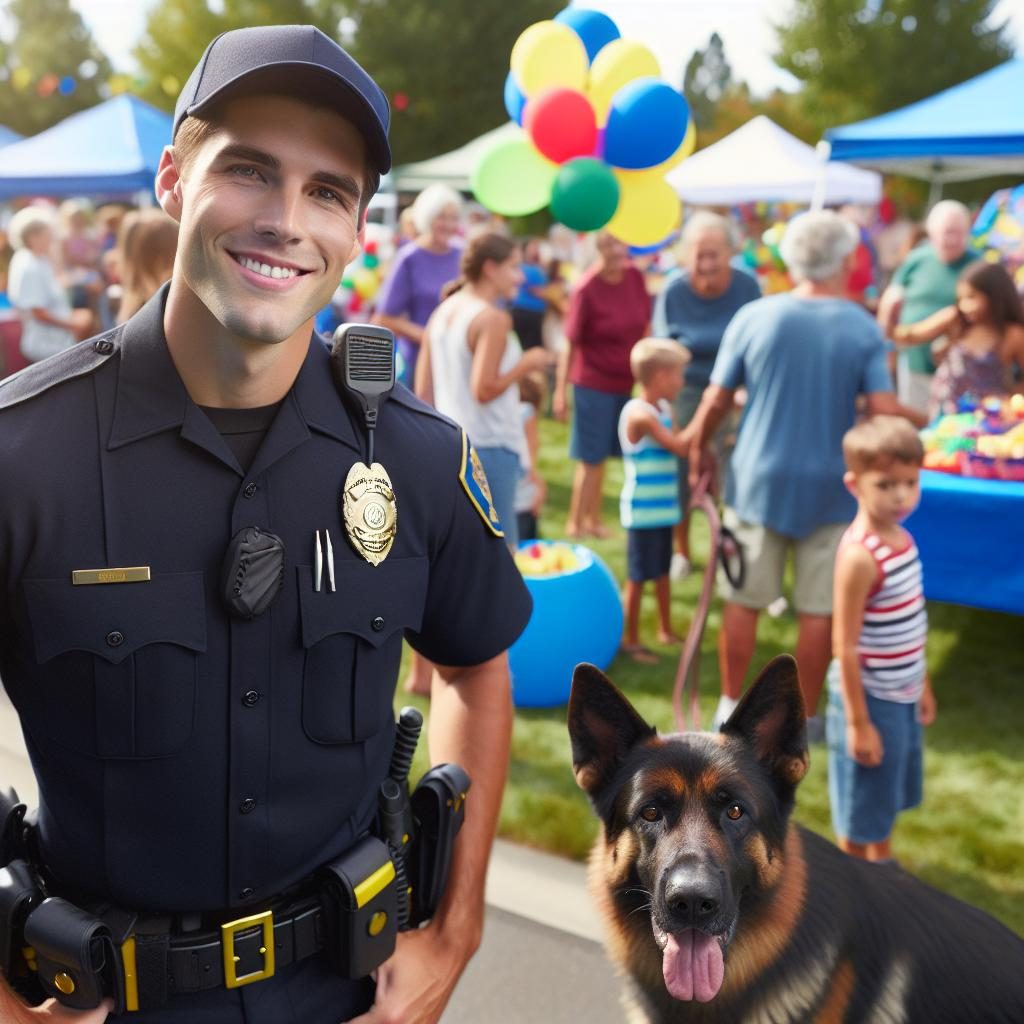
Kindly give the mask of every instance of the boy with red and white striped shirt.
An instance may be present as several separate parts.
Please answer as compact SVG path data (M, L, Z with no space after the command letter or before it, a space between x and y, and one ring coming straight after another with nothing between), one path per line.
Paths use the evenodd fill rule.
M897 814L919 804L922 798L922 727L935 719L936 706L927 673L925 657L927 622L920 561L912 536L900 524L917 507L923 449L916 431L904 418L879 415L854 427L844 437L845 483L858 502L858 513L840 543L834 576L833 661L829 674L829 706L827 724L830 799L837 842L848 853L871 861L891 860L891 833Z

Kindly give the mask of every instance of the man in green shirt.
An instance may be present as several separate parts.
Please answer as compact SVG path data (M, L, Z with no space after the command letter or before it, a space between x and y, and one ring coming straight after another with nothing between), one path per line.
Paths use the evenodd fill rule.
M929 239L913 250L895 273L879 304L878 319L888 334L897 323L912 324L955 302L957 280L962 270L976 258L967 248L970 226L969 212L963 204L952 200L942 200L932 208L925 223ZM929 343L908 346L899 353L897 364L897 390L900 401L920 409L927 408L931 375L935 370Z

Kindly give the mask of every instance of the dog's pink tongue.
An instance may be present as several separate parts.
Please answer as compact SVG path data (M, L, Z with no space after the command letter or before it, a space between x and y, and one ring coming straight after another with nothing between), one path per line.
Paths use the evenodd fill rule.
M702 1003L711 1001L717 994L724 978L724 965L721 947L716 939L692 928L676 935L669 934L663 954L663 976L667 989L675 999L688 1001L694 999Z

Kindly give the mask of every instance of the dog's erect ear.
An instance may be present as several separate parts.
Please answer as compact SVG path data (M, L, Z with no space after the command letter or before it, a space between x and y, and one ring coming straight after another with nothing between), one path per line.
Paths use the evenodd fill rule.
M624 757L638 741L655 735L655 729L646 723L609 679L595 666L583 663L577 666L574 672L568 711L568 725L572 746L574 772L578 785L595 801L610 780Z
M761 672L721 730L725 734L739 737L752 748L759 761L769 769L784 791L793 789L805 775L809 765L806 738L805 712L795 659L788 655L781 655L772 660Z

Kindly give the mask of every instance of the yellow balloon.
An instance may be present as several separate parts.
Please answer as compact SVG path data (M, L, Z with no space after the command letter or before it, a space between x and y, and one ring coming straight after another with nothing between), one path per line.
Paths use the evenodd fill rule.
M678 227L682 209L680 200L670 185L663 179L654 178L648 174L638 174L612 169L620 187L620 201L615 213L604 229L612 235L628 245L641 247L653 245L664 240Z
M657 60L648 48L637 42L620 38L609 43L598 52L590 69L590 82L587 92L596 113L599 126L605 124L613 97L623 86L639 77L660 77L661 70Z
M362 299L367 300L373 297L377 290L380 282L378 274L376 270L368 268L362 268L356 272L354 279L354 290Z
M515 43L511 52L510 65L516 83L523 94L530 97L547 88L557 86L583 91L587 81L589 63L585 47L579 36L566 25L548 20L535 23L524 30Z
M19 66L12 71L12 84L17 91L22 91L27 88L31 81L32 77L32 73L28 68Z

